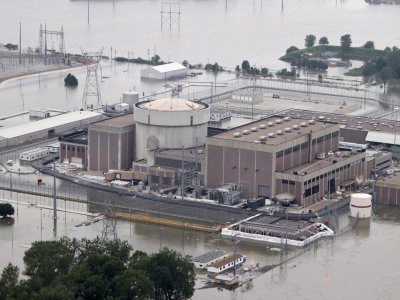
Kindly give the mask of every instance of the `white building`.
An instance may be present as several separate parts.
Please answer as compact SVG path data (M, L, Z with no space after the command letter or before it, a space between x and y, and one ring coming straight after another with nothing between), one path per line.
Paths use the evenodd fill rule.
M207 270L209 276L215 276L221 273L238 266L244 263L245 258L246 257L240 254L236 254L228 257L218 262L213 265L208 267Z
M178 63L170 63L168 64L160 65L151 67L141 70L141 78L153 79L160 80L164 80L169 79L174 77L178 78L187 76L187 68L184 66Z
M194 258L193 259L193 264L194 262L196 268L200 268L201 269L206 268L216 263L221 260L226 258L229 255L224 252L218 250L214 250L203 254Z

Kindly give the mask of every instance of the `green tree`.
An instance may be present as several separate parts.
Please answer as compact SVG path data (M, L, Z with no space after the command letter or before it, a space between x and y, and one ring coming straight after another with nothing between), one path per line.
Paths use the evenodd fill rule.
M76 77L70 73L65 77L64 82L65 86L76 86L78 85L78 81Z
M38 279L44 286L48 286L58 279L60 275L66 275L68 272L73 262L75 254L74 250L70 248L68 244L58 241L41 241L32 243L31 248L26 251L23 259L25 266L24 275Z
M120 297L120 299L132 300L134 299L143 300L152 298L154 294L153 291L153 283L146 274L142 270L128 269L123 272L119 275L115 277L114 282L117 297Z
M187 60L184 60L182 63L183 66L188 67L189 64Z
M3 46L9 50L9 51L14 50L18 50L18 45L9 43L8 43L5 45Z
M160 61L160 56L156 54L151 58L151 60L153 63L154 64L158 64Z
M305 39L305 46L308 48L310 48L314 46L316 41L316 36L311 34L309 35L307 35Z
M328 45L329 43L328 38L325 36L324 36L320 38L319 41L319 45Z
M269 76L269 72L268 68L261 68L261 73L263 77L265 77Z
M241 70L239 65L237 65L235 69L236 72L240 72Z
M2 272L0 279L0 300L7 299L7 296L11 295L13 291L14 288L18 285L19 269L17 266L13 266L10 262L4 269Z
M4 217L4 218L8 216L14 215L15 211L14 207L9 203L4 203L0 204L0 216Z
M374 42L372 41L367 41L363 46L363 48L368 49L375 49Z
M341 37L340 39L341 49L345 52L349 51L351 46L352 42L350 34L346 34L342 36Z
M298 47L291 45L293 46L291 46L286 50L286 54L289 54L287 53L293 52L299 50Z
M165 248L159 252L152 255L145 261L144 268L147 273L154 284L154 299L159 300L173 300L187 299L192 297L194 292L195 278L195 274L194 265L188 256L184 257L176 251Z
M242 64L241 65L241 66L243 73L248 73L250 69L250 64L247 60L243 60Z
M387 83L388 80L392 79L394 74L392 69L390 67L386 66L377 74L380 79L382 80L384 87L384 93L386 93L386 89Z

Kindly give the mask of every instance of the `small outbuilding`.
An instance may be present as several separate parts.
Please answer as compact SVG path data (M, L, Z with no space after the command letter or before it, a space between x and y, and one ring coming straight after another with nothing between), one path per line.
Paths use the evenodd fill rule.
M229 256L229 255L224 252L218 250L214 250L203 254L194 258L193 259L193 264L194 262L196 268L200 268L201 269L206 268L224 259Z
M154 66L141 70L141 78L153 79L160 80L164 80L172 78L179 78L186 77L187 75L187 68L184 66L178 63L171 63L167 64L155 66Z
M222 260L207 268L208 275L211 277L214 277L226 271L234 268L243 264L246 257L238 253L233 255L229 256Z

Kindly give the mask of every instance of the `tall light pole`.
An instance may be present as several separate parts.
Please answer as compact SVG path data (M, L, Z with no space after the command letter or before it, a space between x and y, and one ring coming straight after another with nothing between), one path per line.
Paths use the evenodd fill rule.
M397 126L396 126L398 114L399 108L398 106L394 106L393 109L395 113L394 131L394 139L393 154L397 154L396 151L397 147L396 146L397 130ZM397 159L397 155L395 155L396 157L396 161Z

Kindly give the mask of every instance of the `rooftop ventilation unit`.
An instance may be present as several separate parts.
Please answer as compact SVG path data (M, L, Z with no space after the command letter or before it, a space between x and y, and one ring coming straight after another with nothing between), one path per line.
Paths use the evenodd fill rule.
M260 144L261 142L259 140L255 140L254 143Z
M267 140L267 136L260 136L259 139L261 141L266 141Z
M286 122L290 121L292 119L289 117L285 117L282 119Z
M243 135L239 132L235 132L237 133L234 133L234 137L237 138L241 137Z
M252 127L251 130L253 132L257 132L258 131L258 127Z
M283 123L282 119L277 119L275 122L278 124L282 124Z
M324 159L325 159L325 153L323 152L321 153L317 153L317 159L321 160Z
M268 125L262 124L258 127L261 129L265 129L268 127L266 126Z
M301 116L302 115L298 114L297 113L296 118L301 118Z
M319 120L324 120L325 118L325 117L321 115L320 117L319 115Z
M276 137L276 133L272 132L274 133L269 133L268 136L270 138L275 138Z
M274 122L269 122L267 123L268 127L273 127L274 126Z
M242 133L244 135L249 135L250 134L250 130L243 130Z
M282 135L285 133L281 130L277 130L276 133L278 135Z
M357 129L362 130L363 128L363 126L357 126Z
M292 132L292 128L288 127L283 130L286 132Z
M308 123L312 125L315 124L315 120L311 119L313 120L309 120Z
M295 130L299 130L300 129L300 125L293 125L292 129Z
M307 127L309 125L305 122L303 122L299 124L301 125L299 126L303 127Z

